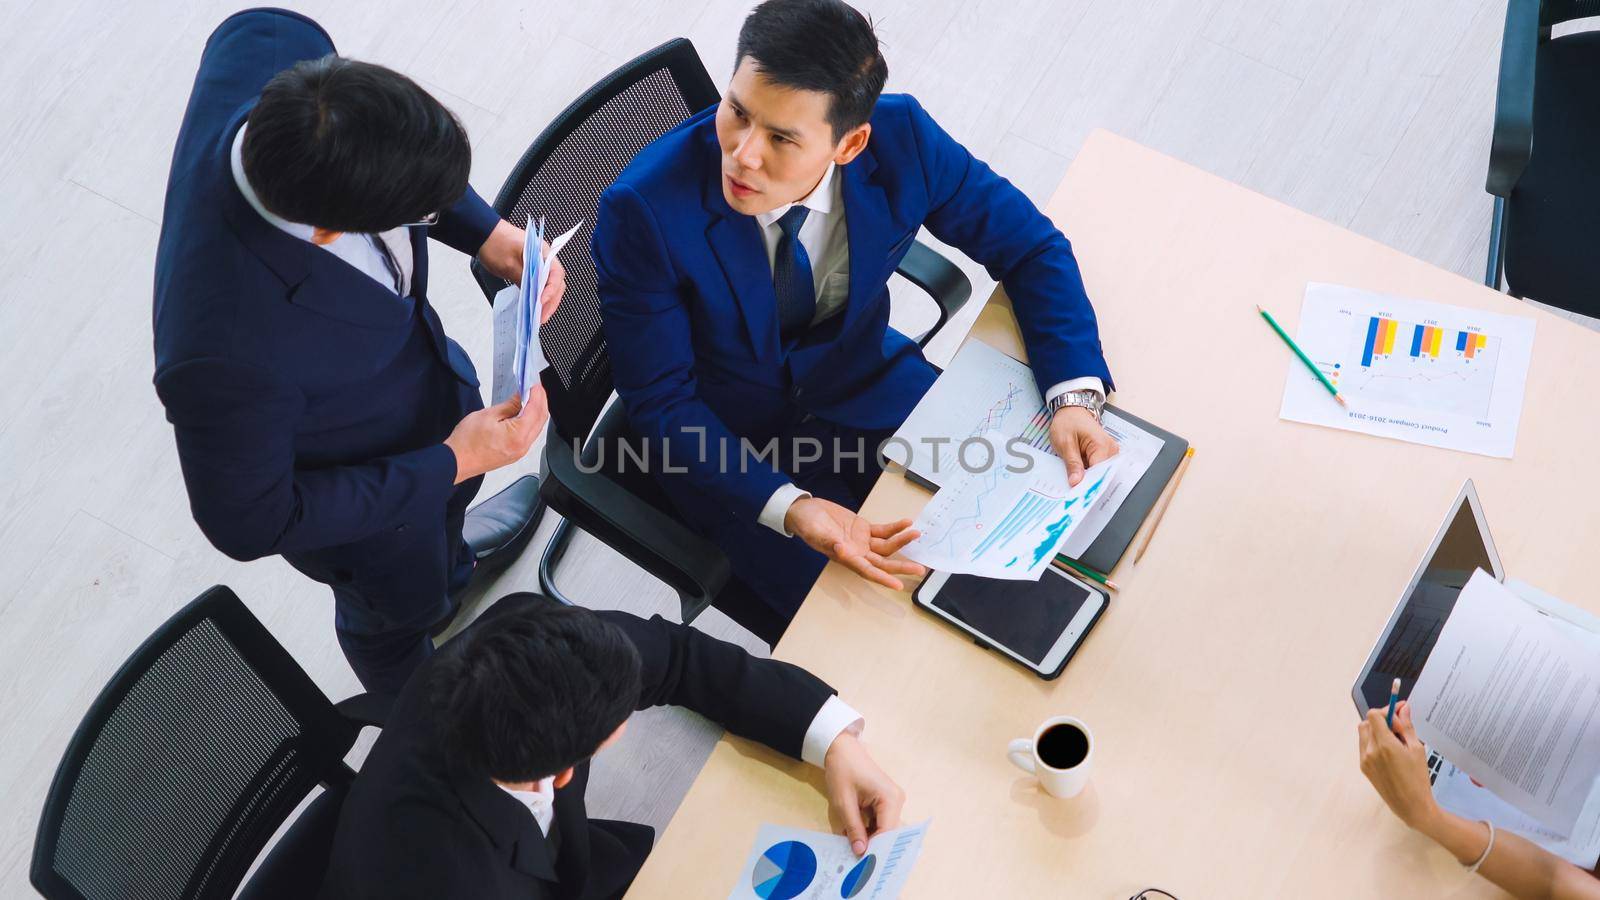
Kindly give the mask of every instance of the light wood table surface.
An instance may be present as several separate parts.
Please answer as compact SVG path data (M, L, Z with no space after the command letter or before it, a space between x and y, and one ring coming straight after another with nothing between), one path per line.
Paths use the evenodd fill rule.
M908 792L907 821L933 820L906 896L913 898L1123 898L1150 885L1184 898L1480 897L1498 893L1390 815L1357 768L1352 679L1464 479L1474 478L1506 570L1576 604L1600 613L1593 547L1599 545L1600 335L1111 134L1094 133L1046 209L1073 242L1097 314L1120 405L1191 440L1195 457L1144 559L1133 567L1130 553L1113 574L1124 588L1059 681L1046 682L982 649L911 605L909 596L869 585L834 564L825 570L774 655L813 670L864 714L873 755ZM1255 313L1261 302L1293 333L1307 281L1328 282L1534 318L1537 329L1515 459L1500 460L1282 421L1277 416L1291 356ZM630 898L726 898L761 822L830 829L819 773L748 742L724 737L654 850ZM1076 801L1052 801L1005 759L1006 743L1060 712L1080 716L1094 729L1096 747L1091 787ZM896 474L883 476L863 510L876 521L914 514L930 495ZM1009 305L998 291L972 334L1016 355L1021 351Z

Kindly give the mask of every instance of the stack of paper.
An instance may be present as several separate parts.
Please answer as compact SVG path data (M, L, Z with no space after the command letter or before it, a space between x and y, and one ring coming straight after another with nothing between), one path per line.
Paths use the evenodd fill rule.
M927 504L913 524L921 534L902 550L903 555L936 571L1013 580L1037 580L1113 481L1123 458L1115 457L1089 468L1076 487L1069 486L1066 469L1058 458L1022 443L1009 443L999 432L989 432L985 442L992 451L983 465L962 471Z
M1475 573L1462 591L1409 698L1419 738L1511 807L1558 835L1580 845L1591 839L1579 822L1600 773L1600 657L1590 642L1580 641L1481 570Z
M494 368L492 403L497 404L517 395L525 402L547 363L539 338L539 327L542 317L542 295L549 278L551 262L582 225L582 221L551 242L548 252L541 252L545 239L545 220L530 218L527 224L523 268L520 284L509 285L496 295L493 306L494 324Z

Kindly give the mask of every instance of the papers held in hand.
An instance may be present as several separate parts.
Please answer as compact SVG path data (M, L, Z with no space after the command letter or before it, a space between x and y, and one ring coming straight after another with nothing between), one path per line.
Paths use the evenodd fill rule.
M496 294L493 305L494 366L491 402L498 405L515 395L525 402L547 361L540 342L539 328L542 317L542 296L549 279L552 261L582 225L581 221L551 242L548 252L540 252L545 240L545 220L530 218L527 224L523 268L520 284L509 285Z

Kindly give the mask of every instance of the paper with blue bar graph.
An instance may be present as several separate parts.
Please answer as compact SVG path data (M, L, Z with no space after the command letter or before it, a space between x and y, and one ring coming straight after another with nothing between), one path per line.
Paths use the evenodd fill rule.
M1307 286L1296 336L1297 343L1341 393L1349 407L1340 407L1298 360L1285 356L1288 377L1279 416L1285 419L1508 459L1513 455L1535 332L1535 320L1419 300L1395 297L1339 285L1312 283Z
M1114 488L1117 469L1124 461L1119 455L1090 468L1076 487L1069 486L1065 468L1059 458L994 431L984 435L994 451L992 463L965 468L930 500L912 526L921 534L902 550L902 555L936 571L1012 580L1036 580L1085 519L1101 494Z

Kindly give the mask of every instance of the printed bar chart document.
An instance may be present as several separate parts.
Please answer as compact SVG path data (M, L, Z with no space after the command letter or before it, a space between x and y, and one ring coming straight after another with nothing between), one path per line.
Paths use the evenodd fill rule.
M729 900L895 900L900 894L918 856L929 821L881 833L869 840L865 854L858 859L851 851L848 839L843 836L766 824L762 825Z
M1464 587L1409 697L1417 733L1434 750L1506 802L1564 838L1571 838L1600 771L1600 657L1480 569Z
M1012 580L1036 580L1113 482L1122 458L1114 457L1088 469L1076 487L1070 487L1064 465L1055 457L991 431L986 442L993 454L985 465L961 472L926 505L912 526L922 533L901 551L904 556L937 571Z
M1339 405L1296 359L1287 358L1288 373L1280 418L1503 458L1513 456L1535 328L1533 319L1383 295L1344 286L1311 283L1306 291L1295 340L1346 400L1348 408Z

